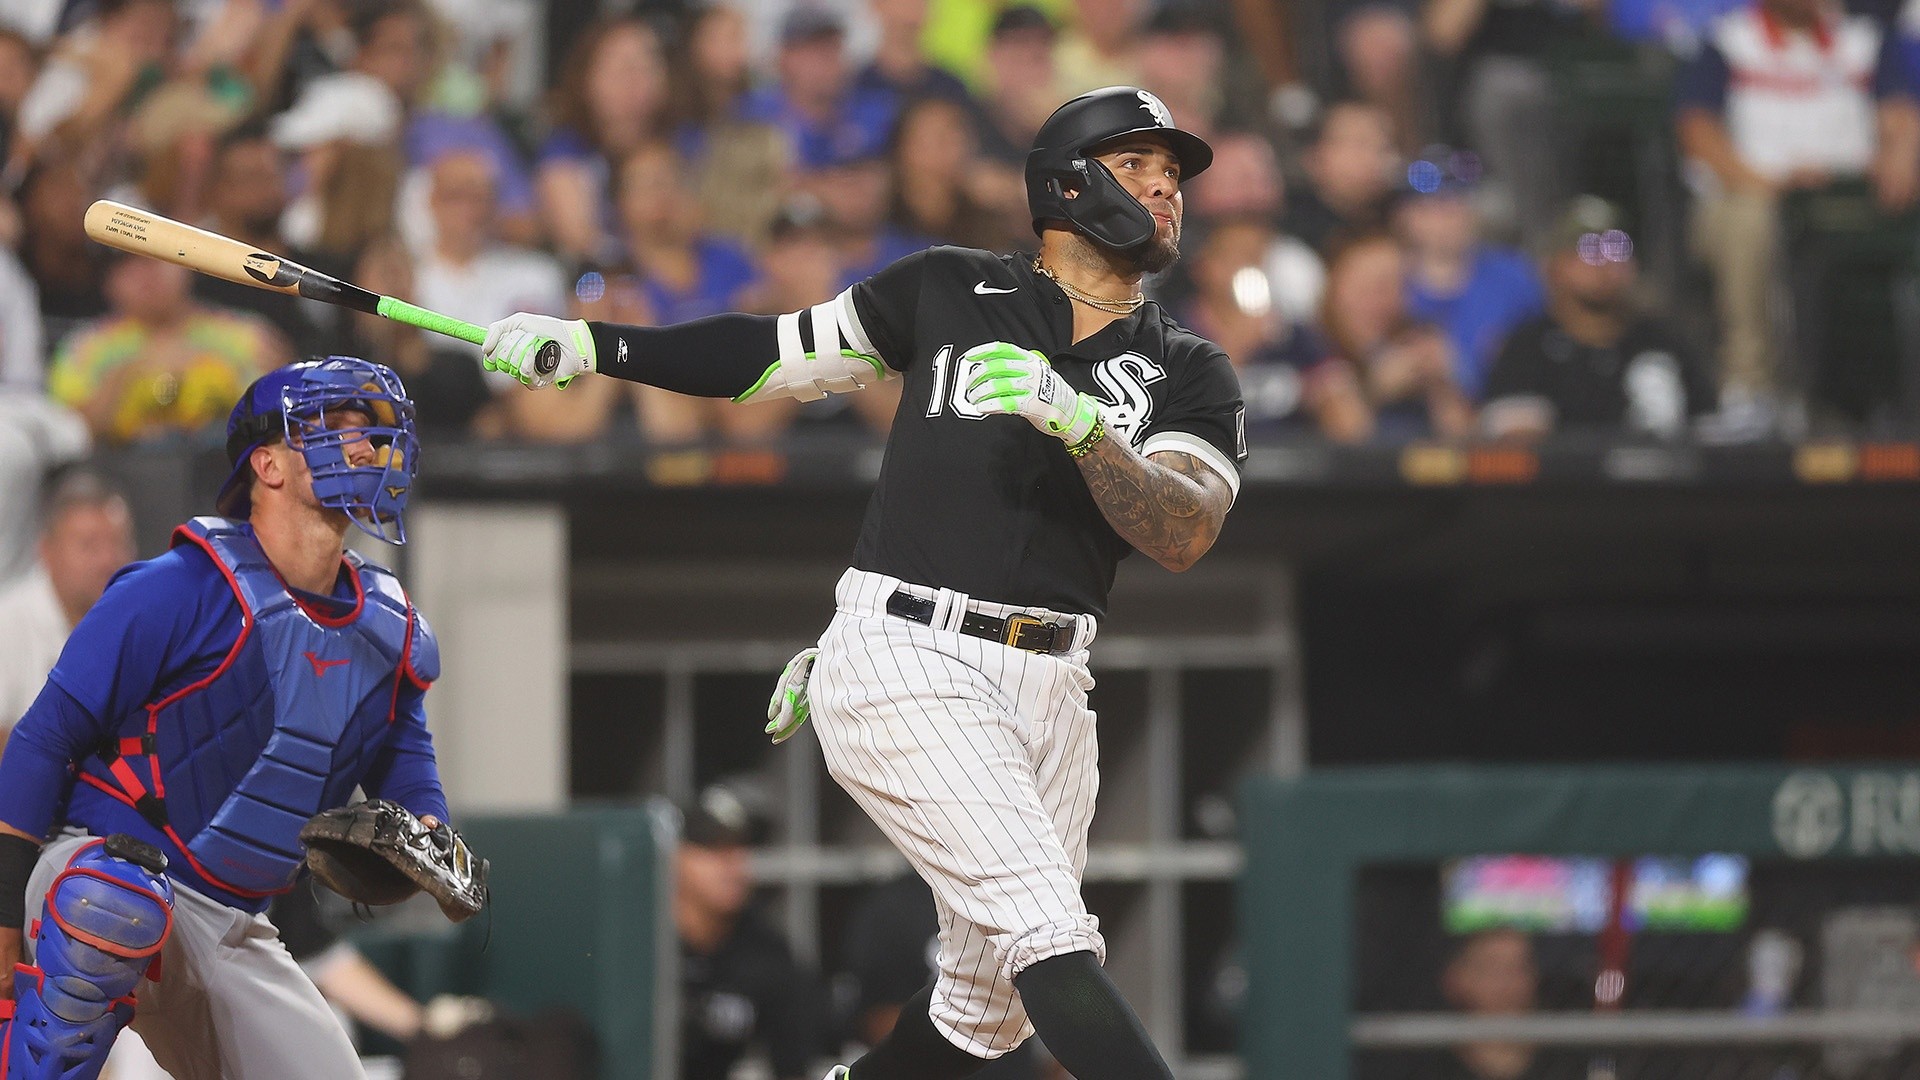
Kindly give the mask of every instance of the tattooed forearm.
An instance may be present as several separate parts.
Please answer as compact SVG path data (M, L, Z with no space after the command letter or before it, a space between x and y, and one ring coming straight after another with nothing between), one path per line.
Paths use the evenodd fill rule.
M1169 569L1182 572L1204 555L1217 538L1232 498L1225 480L1190 454L1174 451L1158 452L1148 461L1120 441L1109 436L1078 461L1083 477L1107 521L1125 540Z

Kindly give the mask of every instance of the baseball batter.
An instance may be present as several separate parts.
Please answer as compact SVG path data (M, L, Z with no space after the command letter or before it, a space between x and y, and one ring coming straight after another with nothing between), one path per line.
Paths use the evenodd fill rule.
M391 369L359 359L335 357L283 367L258 379L232 411L226 445L234 468L216 503L222 515L181 525L166 555L125 568L76 627L41 693L18 724L0 765L0 1079L85 1080L98 1076L117 1032L130 1022L175 1080L340 1080L364 1075L347 1035L264 915L271 897L292 887L304 861L298 834L310 815L343 803L356 786L398 802L438 828L447 813L422 702L439 664L433 636L391 574L344 551L348 523L397 542L417 457L412 405Z
M1094 1080L1170 1077L1136 1016L1101 969L1105 943L1080 894L1098 775L1088 656L1119 559L1135 548L1175 571L1189 567L1213 545L1233 500L1244 453L1239 387L1227 356L1142 299L1140 279L1177 259L1184 182L1211 163L1208 144L1177 127L1157 97L1132 87L1110 87L1068 101L1043 125L1025 170L1039 255L938 248L907 257L822 305L777 317L729 315L653 329L517 315L492 325L484 349L488 364L536 388L592 372L743 402L856 391L886 378L906 380L884 463L830 627L785 674L768 729L781 739L813 713L830 773L875 820L934 890L941 922L938 972L876 1049L832 1076L857 1080L936 1080L967 1075L1039 1030L1049 1050L1077 1076ZM564 346L557 370L537 371L534 354L550 338Z

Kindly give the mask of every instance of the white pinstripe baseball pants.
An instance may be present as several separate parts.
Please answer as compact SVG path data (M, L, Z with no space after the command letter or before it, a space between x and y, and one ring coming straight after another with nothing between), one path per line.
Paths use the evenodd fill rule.
M933 890L940 919L938 969L931 1012L933 1023L951 1042L980 1057L999 1057L1033 1033L1011 980L1040 958L1087 949L1104 961L1105 945L1079 893L1098 781L1095 717L1086 700L1093 681L1085 662L1097 623L1090 615L1054 615L1079 624L1074 652L1056 656L1032 653L956 632L970 598L948 590L910 585L880 574L848 569L837 587L837 613L823 637L810 685L814 723L830 773L881 828ZM936 600L933 626L886 614L885 601L897 589ZM972 610L995 616L1039 610L972 601Z

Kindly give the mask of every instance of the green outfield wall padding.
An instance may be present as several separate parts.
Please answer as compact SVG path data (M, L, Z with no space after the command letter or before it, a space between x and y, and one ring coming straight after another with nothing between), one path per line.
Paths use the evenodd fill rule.
M1713 767L1497 767L1329 769L1292 780L1254 778L1242 790L1241 838L1247 853L1237 913L1249 977L1242 1046L1250 1080L1342 1080L1349 1075L1346 1031L1350 1020L1353 892L1357 867L1375 862L1436 860L1479 853L1620 855L1728 852L1759 858L1836 858L1920 855L1920 764L1855 768Z

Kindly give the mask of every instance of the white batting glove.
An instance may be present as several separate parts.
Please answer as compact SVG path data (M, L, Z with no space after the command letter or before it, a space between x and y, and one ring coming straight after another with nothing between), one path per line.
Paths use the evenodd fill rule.
M798 732L809 720L811 707L808 683L820 649L810 646L798 654L787 664L776 686L767 710L768 723L764 729L775 745L782 743Z
M563 388L578 375L596 370L595 347L586 322L521 312L490 324L482 349L484 370L508 373L530 389L539 389L551 384ZM538 362L542 349L550 341L558 346L557 362L551 370L542 371Z
M1084 442L1102 417L1097 400L1070 387L1041 353L1004 342L992 342L971 348L962 358L963 368L967 362L981 362L981 367L965 389L963 399L981 410L1021 415L1041 431L1074 446Z

